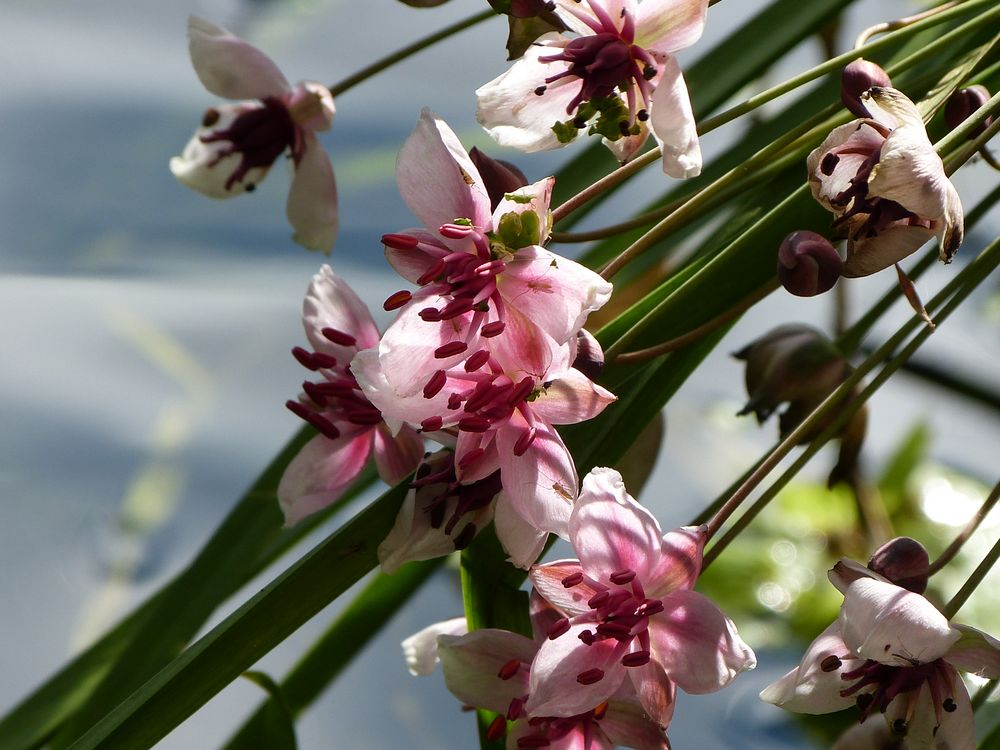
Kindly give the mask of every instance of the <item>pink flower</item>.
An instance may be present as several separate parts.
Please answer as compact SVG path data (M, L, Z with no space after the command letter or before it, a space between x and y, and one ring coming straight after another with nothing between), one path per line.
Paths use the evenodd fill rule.
M691 590L699 573L705 536L702 528L684 527L663 535L655 518L627 494L619 473L611 469L595 468L584 480L583 489L569 520L569 537L580 560L564 560L532 568L529 576L536 590L564 616L548 630L549 639L540 648L532 666L527 710L533 715L573 716L616 691L624 682L631 682L646 713L658 724L665 727L672 716L675 685L690 693L708 693L724 687L739 673L756 665L754 654L740 638L732 622L709 599Z
M179 181L213 198L225 198L253 190L279 156L288 152L295 170L287 202L287 217L294 230L294 240L307 248L327 252L332 249L339 225L336 185L330 160L313 133L330 129L335 111L330 91L319 83L304 82L292 87L269 57L225 29L192 15L188 22L191 59L199 79L211 93L229 100L251 100L210 108L180 157L171 158L170 169Z
M416 292L401 291L387 299L385 309L403 308L380 342L379 355L386 378L403 397L422 391L435 373L467 360L482 366L492 351L508 365L538 371L575 337L590 312L599 308L610 298L611 286L596 273L539 246L548 235L550 222L548 205L554 179L550 178L507 194L493 212L484 181L449 126L425 109L414 131L399 153L396 172L401 195L427 229L413 229L383 237L389 262L401 275L422 287Z
M949 262L963 240L963 212L959 195L945 173L942 162L928 139L920 113L911 101L896 89L875 86L860 98L873 118L862 118L836 128L808 158L809 181L814 197L836 216L835 225L844 227L848 234L847 257L842 272L845 277L856 277L872 274L907 257L934 235L940 240L940 260Z
M871 571L845 559L830 572L831 581L845 594L839 618L809 646L799 666L761 692L761 699L795 712L816 714L832 712L857 704L863 722L877 712L883 713L891 733L898 739L905 736L909 748L948 748L952 750L975 750L974 722L969 696L956 668L994 679L1000 676L1000 641L969 626L953 625L923 596L895 585Z
M406 423L432 433L444 429L457 430L454 464L456 477L463 484L480 481L499 469L503 493L494 513L497 532L513 564L526 568L538 557L549 532L565 537L570 513L577 491L577 477L572 457L552 425L574 423L595 417L616 397L571 367L567 361L574 347L566 346L562 361L536 372L504 370L497 359L491 356L475 371L466 364L439 371L424 390L405 397L394 390L386 377L386 370L376 348L360 352L350 366L367 398L379 409L392 429L406 429Z
M308 442L290 463L280 481L277 493L288 527L333 502L351 485L373 453L380 476L390 485L395 485L417 468L423 453L423 439L408 426L391 433L378 410L366 399L348 365L358 351L376 345L379 338L377 329L366 307L345 282L325 264L309 286L303 305L303 326L314 351L296 347L292 352L299 362L322 378L319 383L303 382L304 394L298 401L287 401L288 408L314 426L321 433Z
M569 142L595 117L590 133L600 133L621 162L633 156L652 132L663 153L663 171L671 177L688 178L700 174L702 161L697 133L687 89L674 53L695 43L702 34L709 0L556 0L554 11L575 36L551 32L540 37L509 70L477 91L479 121L500 144L531 152L556 148Z

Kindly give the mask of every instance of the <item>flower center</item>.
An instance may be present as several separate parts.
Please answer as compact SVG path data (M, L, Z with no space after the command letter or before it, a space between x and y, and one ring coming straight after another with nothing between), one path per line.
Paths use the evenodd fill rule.
M624 667L643 666L650 661L650 640L648 630L648 618L665 610L661 599L647 598L634 570L626 569L611 574L608 579L611 586L606 586L599 582L591 582L598 591L587 601L590 611L570 619L562 618L549 629L548 638L553 639L566 633L572 624L591 622L595 624L595 628L584 630L577 636L586 646L602 641L615 640L614 653ZM604 678L604 672L597 667L577 674L577 681L581 684L592 684ZM583 572L577 572L562 579L562 585L566 588L571 588L584 582Z
M297 127L286 105L276 97L262 99L261 106L255 106L240 113L226 129L215 130L199 139L204 143L227 142L231 144L218 151L207 167L212 168L223 159L233 154L241 155L240 163L226 181L225 188L229 191L234 184L242 181L249 171L255 168L269 168L286 149L291 149L293 158L297 163L301 157L302 147ZM219 117L217 110L208 110L202 123L209 128ZM247 185L246 189L251 190L253 186Z
M480 480L467 484L459 483L455 470L454 453L448 451L437 460L421 464L411 485L417 491L417 507L427 513L433 529L442 529L445 534L451 536L456 550L465 549L476 535L477 529L474 522L465 523L457 533L453 533L464 516L478 511L487 506L502 489L499 470ZM454 506L450 516L446 518L449 507L454 502Z
M919 688L926 684L930 693L938 726L941 722L942 712L953 712L957 707L953 699L955 672L941 659L926 663L915 662L910 666L896 666L884 664L873 660L867 660L857 669L841 674L841 679L853 683L839 692L842 698L857 694L856 702L861 712L862 723L874 710L884 714L890 704L897 696L906 695L908 704L902 715L908 717L913 715L913 704L919 694ZM826 672L840 668L840 660L834 656L830 661L824 660L821 666ZM906 735L906 720L900 718L891 727L896 735Z
M311 424L322 434L331 439L339 438L342 430L348 428L355 434L361 434L383 421L379 410L371 404L358 384L347 363L341 364L331 355L321 352L311 352L301 347L296 347L291 351L297 361L311 371L318 372L325 378L320 382L306 381L302 383L307 399L286 402L286 407L298 416ZM351 335L333 328L325 328L321 331L327 339L341 346L356 348L356 339Z

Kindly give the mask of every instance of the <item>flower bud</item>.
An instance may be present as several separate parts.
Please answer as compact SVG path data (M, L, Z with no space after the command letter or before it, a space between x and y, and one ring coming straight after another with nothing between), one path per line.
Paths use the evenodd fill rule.
M857 117L868 118L873 117L861 100L861 95L873 86L891 87L891 81L887 73L875 63L859 58L846 65L842 71L841 90L841 98L845 107Z
M528 180L521 170L510 162L493 159L474 146L469 152L469 156L479 172L482 178L491 202L491 208L495 209L505 195L529 184Z
M983 85L976 85L971 87L957 90L949 98L945 106L945 120L950 130L958 127L970 116L985 104L990 97L990 93ZM973 139L983 133L988 128L992 121L992 117L987 117L977 128L970 133L969 138Z
M585 329L581 329L577 335L577 354L572 366L592 380L598 380L603 370L605 362L604 352L596 338Z
M782 286L793 295L807 297L824 293L832 288L840 276L843 268L843 260L830 242L822 236L810 231L801 230L791 233L782 241L778 254L777 276Z
M867 567L896 585L919 594L926 590L929 574L929 557L927 551L921 543L909 537L897 537L885 543L874 552L868 562Z

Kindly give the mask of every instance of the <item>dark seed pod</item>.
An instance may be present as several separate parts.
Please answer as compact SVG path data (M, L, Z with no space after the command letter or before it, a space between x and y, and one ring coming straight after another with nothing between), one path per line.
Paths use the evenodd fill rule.
M810 231L801 230L790 234L783 240L778 253L777 275L780 282L787 291L797 296L808 297L824 293L832 288L841 274L843 267L843 260L830 242L822 236Z
M990 97L990 93L983 85L976 85L971 87L957 90L949 98L945 106L945 120L950 130L958 127L970 116L985 104ZM984 132L992 122L992 117L988 117L970 133L969 138L973 139Z
M866 567L883 576L893 583L921 595L926 589L929 575L929 557L927 551L920 542L908 537L897 537L885 543L873 553Z
M474 146L469 152L469 156L479 172L482 178L491 202L491 207L495 209L506 193L512 192L529 184L528 180L521 170L509 162L493 159Z
M892 85L889 76L881 67L874 63L863 59L857 59L845 66L842 72L841 89L841 98L845 107L857 117L868 118L872 116L861 100L861 94L874 86L888 87Z
M599 343L594 336L582 328L577 335L578 350L576 358L573 363L573 367L581 372L592 380L597 380L602 373L605 363L604 353Z

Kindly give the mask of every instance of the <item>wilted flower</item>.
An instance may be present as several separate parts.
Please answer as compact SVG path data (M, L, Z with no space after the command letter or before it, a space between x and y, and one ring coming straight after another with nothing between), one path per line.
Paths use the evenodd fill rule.
M990 92L983 85L975 85L970 87L957 90L949 98L945 106L945 120L949 128L955 129L987 102L990 98ZM992 116L984 119L969 135L970 139L982 134L992 122Z
M599 467L588 474L569 521L569 537L579 560L564 560L532 568L529 577L537 592L563 616L548 628L548 639L541 646L531 668L527 709L530 715L574 716L588 710L630 681L646 713L655 723L666 727L672 715L675 685L692 694L709 693L726 686L738 673L756 666L754 654L740 638L732 621L708 598L691 590L701 569L705 528L684 527L663 535L656 518L629 496L617 471Z
M809 181L814 197L837 217L834 224L847 232L848 241L843 276L856 277L874 273L905 258L935 234L940 240L940 260L949 262L963 240L963 211L958 193L945 174L942 162L928 139L919 111L911 101L895 89L875 86L862 96L862 102L873 115L838 127L808 157Z
M909 748L946 748L950 750L975 750L973 714L968 693L955 668L991 678L1000 677L1000 641L969 626L953 625L923 596L895 585L853 562L843 561L830 572L830 579L845 595L839 618L809 646L799 666L764 690L760 698L795 712L818 714L840 710L854 704L860 709L862 723L877 712L883 713L893 738L905 738Z
M699 175L702 162L697 132L686 87L674 54L701 38L709 0L557 0L555 12L575 36L556 33L545 34L504 74L477 90L479 121L500 144L531 152L556 148L568 143L593 120L589 131L603 136L608 146L622 162L636 153L651 131L663 153L663 169L669 176L683 178Z
M777 276L783 287L793 295L805 297L814 296L829 291L840 277L844 262L831 243L825 238L811 231L801 230L787 235L779 247L778 255Z
M292 353L302 365L321 376L321 382L303 382L304 393L298 400L286 402L290 410L314 426L321 433L306 444L286 468L277 490L278 499L289 526L335 501L351 484L373 454L380 476L390 485L396 484L417 468L423 453L423 440L413 429L404 426L391 434L378 410L365 397L349 367L351 360L359 350L378 345L378 331L367 308L347 284L324 265L311 282L303 303L303 323L307 337L315 352L297 346Z
M891 81L885 70L875 63L860 58L851 62L843 68L841 76L841 99L845 107L855 116L863 118L871 118L872 114L867 108L862 100L862 96L874 86L885 87L891 87Z
M210 108L180 157L171 158L170 168L177 179L195 190L216 198L225 198L254 190L278 157L287 152L295 167L286 207L288 220L295 231L293 239L309 249L331 251L339 225L336 185L330 160L313 133L330 129L335 109L329 90L319 83L304 82L292 87L269 57L221 27L191 15L188 26L191 59L199 79L211 93L229 100L251 100Z

